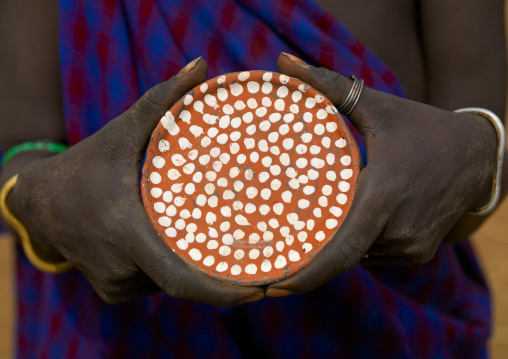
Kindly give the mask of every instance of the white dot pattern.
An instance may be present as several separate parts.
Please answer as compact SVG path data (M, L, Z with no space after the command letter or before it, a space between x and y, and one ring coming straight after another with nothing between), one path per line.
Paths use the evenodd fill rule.
M261 275L267 283L296 270L329 240L343 221L349 207L359 170L358 162L351 150L352 137L344 134L345 125L338 122L336 108L323 96L296 79L271 72L245 72L223 75L207 82L185 95L160 121L161 131L154 133L153 156L145 161L148 168L144 201L151 201L150 218L169 246L185 259L218 278L231 280L241 284L249 284L251 279Z

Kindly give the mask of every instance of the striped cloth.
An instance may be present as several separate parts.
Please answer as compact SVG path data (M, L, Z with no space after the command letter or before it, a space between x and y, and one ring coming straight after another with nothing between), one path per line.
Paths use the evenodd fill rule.
M443 245L429 264L415 266L356 267L311 293L283 298L272 298L233 308L219 308L171 298L163 294L121 305L109 305L102 302L82 275L76 270L59 275L41 273L34 269L20 251L17 272L19 309L17 355L22 358L285 358L486 358L485 343L490 331L490 308L488 292L469 241L455 245ZM175 74L184 64L201 55L208 61L211 76L234 71L255 69L274 70L277 56L282 51L292 53L311 63L363 78L368 86L401 96L403 92L393 73L327 13L311 0L104 0L98 1L60 0L60 45L64 103L70 143L74 144L91 135L126 109L149 88Z

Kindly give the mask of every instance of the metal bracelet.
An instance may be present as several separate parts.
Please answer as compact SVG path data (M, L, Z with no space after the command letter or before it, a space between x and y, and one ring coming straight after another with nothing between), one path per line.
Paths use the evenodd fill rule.
M475 114L483 117L490 121L490 122L494 127L498 136L497 157L496 166L494 170L490 200L484 205L481 208L468 212L468 214L479 216L484 216L491 213L494 210L498 203L500 198L500 193L502 170L504 158L506 139L505 129L503 124L499 117L489 110L481 108L470 107L456 110L454 111L458 113L466 113Z

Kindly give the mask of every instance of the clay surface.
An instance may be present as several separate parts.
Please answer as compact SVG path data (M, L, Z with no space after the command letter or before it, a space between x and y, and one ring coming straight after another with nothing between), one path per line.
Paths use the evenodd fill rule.
M142 173L141 192L148 216L162 239L190 265L220 280L242 285L262 285L277 281L293 274L308 263L321 250L326 250L326 245L338 230L349 210L361 167L361 161L355 141L333 104L320 93L299 80L273 72L251 71L222 75L201 84L182 97L162 118L152 135Z

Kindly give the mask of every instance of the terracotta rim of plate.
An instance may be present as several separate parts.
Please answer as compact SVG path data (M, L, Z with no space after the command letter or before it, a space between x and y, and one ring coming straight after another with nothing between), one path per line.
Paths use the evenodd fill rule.
M350 208L361 166L361 160L356 142L332 103L319 92L301 81L278 73L260 70L225 74L207 81L188 92L163 116L152 134L142 172L141 191L147 215L163 241L191 266L219 280L247 286L264 285L281 280L295 273L313 259L326 245L339 229Z

